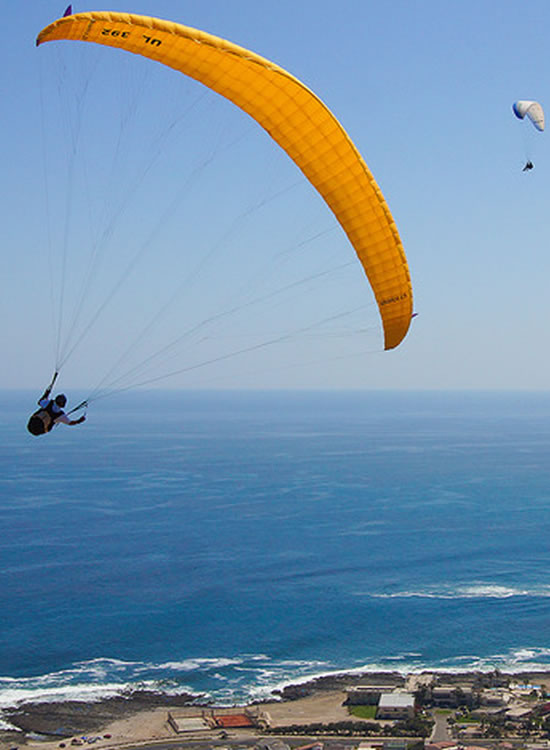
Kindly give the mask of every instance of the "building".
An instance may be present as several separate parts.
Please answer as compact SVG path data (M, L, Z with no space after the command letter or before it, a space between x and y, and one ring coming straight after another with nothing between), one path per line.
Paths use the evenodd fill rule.
M349 705L378 705L380 697L383 693L388 693L392 690L386 685L358 685L348 689L346 703Z
M442 685L434 686L431 691L432 699L435 706L449 708L455 708L461 705L472 705L474 696L472 686L468 684L451 684L449 685Z
M259 743L255 745L255 750L290 750L289 746L281 740L277 738L271 739L262 739Z
M170 712L168 714L168 721L173 730L178 734L186 733L190 732L207 731L211 729L211 725L203 714L199 715L190 715L186 713Z
M516 705L505 710L504 713L506 720L514 722L521 722L529 718L533 713L532 707L528 707Z
M409 693L396 693L383 693L380 697L376 714L376 719L385 719L402 720L412 718L415 712L415 700L413 695Z
M509 691L501 688L492 688L488 689L482 690L480 694L480 701L482 705L490 707L501 707L510 703L512 695Z

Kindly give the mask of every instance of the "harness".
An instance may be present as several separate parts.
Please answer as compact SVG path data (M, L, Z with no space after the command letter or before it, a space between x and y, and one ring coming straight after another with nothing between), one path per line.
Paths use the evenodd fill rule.
M64 412L62 411L56 412L53 409L55 403L53 399L49 401L45 408L41 408L31 415L27 427L28 431L35 435L39 435L44 434L52 430L55 424L55 420L61 416Z

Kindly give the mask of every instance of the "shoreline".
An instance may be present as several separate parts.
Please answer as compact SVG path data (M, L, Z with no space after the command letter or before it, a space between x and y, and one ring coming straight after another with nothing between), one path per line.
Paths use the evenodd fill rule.
M168 712L172 709L191 715L206 709L229 709L211 701L201 700L204 696L185 693L174 695L137 689L131 693L94 701L79 701L75 700L44 702L22 701L16 706L1 711L1 718L18 730L0 730L0 748L23 744L30 746L41 737L40 746L46 748L51 742L55 748L66 738L88 735L102 735L97 747L129 744L169 738L166 733ZM231 706L238 710L258 706L274 715L305 716L310 720L314 717L323 723L329 703L335 709L341 706L346 689L359 684L371 684L404 687L408 679L429 674L447 683L458 684L479 679L489 679L491 675L513 682L541 685L550 693L550 671L536 670L519 672L481 671L448 672L426 670L407 674L398 671L338 673L316 677L273 690L269 698ZM340 721L348 710L332 711Z

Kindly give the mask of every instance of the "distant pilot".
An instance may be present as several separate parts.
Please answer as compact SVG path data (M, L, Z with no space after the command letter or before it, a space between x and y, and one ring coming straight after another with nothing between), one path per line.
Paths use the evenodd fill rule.
M63 394L59 394L53 399L49 398L52 387L52 384L46 388L44 393L38 401L40 408L31 416L27 425L28 431L34 435L41 435L51 431L56 424L62 423L71 426L77 425L85 421L86 417L84 415L75 420L71 420L63 410L67 402L67 397Z
M533 169L534 167L533 163L529 160L528 160L523 168L522 172L523 171L528 171Z

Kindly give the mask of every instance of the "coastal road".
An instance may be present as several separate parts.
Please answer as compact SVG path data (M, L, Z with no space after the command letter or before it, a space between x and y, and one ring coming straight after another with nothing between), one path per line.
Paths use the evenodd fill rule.
M237 740L231 737L225 740L212 739L208 740L184 740L180 739L164 743L144 744L137 745L135 750L250 750L258 743L259 737L248 737ZM320 742L326 750L356 750L358 743L358 738L345 739L341 738L327 739L295 737L282 739L291 748L310 743ZM271 739L275 739L274 735Z
M161 743L157 742L153 744L140 744L135 746L134 750L235 750L253 748L257 742L257 738L253 738L236 741L234 740L218 740L214 739L206 740L184 740L180 738L176 740Z

